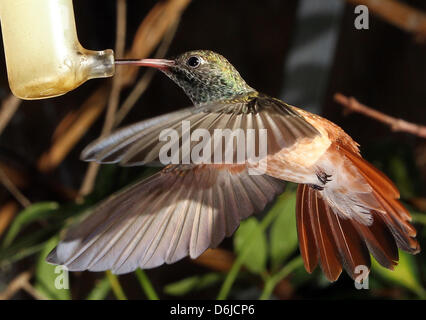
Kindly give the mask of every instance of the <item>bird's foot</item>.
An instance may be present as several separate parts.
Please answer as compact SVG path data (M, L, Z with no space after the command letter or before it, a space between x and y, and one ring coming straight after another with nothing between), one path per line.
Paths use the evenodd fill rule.
M329 179L330 178L333 176L327 174L323 171L318 171L316 174L317 177L320 182L324 185L329 182L333 180Z
M324 190L324 187L314 184L309 184L309 185L312 189L321 191Z

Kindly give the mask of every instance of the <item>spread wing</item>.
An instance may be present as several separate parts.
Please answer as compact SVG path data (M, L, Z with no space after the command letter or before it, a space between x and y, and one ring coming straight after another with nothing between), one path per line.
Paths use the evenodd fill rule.
M234 132L238 129L243 129L246 148L252 146L256 152L259 148L259 144L263 144L259 133L262 129L266 129L267 137L267 147L265 156L290 147L303 138L312 139L321 134L310 124L292 107L277 99L265 96L259 96L227 102L221 102L200 107L192 107L137 123L122 129L103 139L94 141L82 153L82 160L103 163L118 163L124 166L141 165L159 161L160 150L168 143L176 144L181 159L178 163L182 163L182 159L191 159L190 154L196 144L210 145L211 163L218 163L213 159L219 148L222 148L223 160L228 149L232 151L232 163L243 163L249 160L250 153L245 152L241 158L237 153L236 138L225 140L221 138L214 138L215 129L229 129ZM172 129L176 132L178 139L173 143L169 140L159 141L160 133L168 129ZM205 129L209 133L208 137L195 141L185 140L197 129ZM190 129L186 130L182 125L183 120L190 124ZM186 148L183 141L189 141ZM246 134L251 129L252 135Z
M160 172L112 196L96 207L92 213L80 223L73 226L67 231L65 237L47 257L48 262L67 266L72 271L80 271L84 270L101 271L109 269L118 274L130 272L138 268L152 268L165 263L173 263L188 255L195 259L209 247L216 247L226 236L230 236L238 226L241 220L256 212L261 211L275 196L283 191L284 182L265 175L249 175L245 166L206 166L180 165L166 167Z

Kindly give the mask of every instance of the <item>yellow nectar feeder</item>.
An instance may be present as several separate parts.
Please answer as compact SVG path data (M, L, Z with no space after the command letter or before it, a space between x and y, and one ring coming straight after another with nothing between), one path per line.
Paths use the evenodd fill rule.
M102 51L93 51L84 49L80 44L77 37L72 0L0 0L0 15L9 84L14 95L20 98L29 100L53 97L67 93L88 80L94 78L110 77L114 74L115 68L113 51L109 49Z

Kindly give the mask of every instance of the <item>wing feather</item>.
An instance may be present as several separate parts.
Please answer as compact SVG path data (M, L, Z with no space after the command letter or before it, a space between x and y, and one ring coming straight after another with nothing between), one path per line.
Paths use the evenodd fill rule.
M148 179L142 181L107 199L82 221L72 227L66 232L65 237L49 255L47 259L50 263L66 265L71 271L89 270L98 271L110 269L116 273L127 273L139 268L151 268L166 263L173 263L188 255L195 259L209 247L215 247L227 236L231 235L239 224L240 220L264 208L275 195L283 191L283 182L267 176L250 176L244 166L181 166L167 167ZM257 186L266 186L264 191ZM266 191L273 193L266 195Z
M156 117L122 129L106 138L95 141L83 150L81 158L87 161L95 161L101 163L118 163L124 166L140 165L158 162L160 149L169 141L159 141L160 132L165 129L174 129L178 134L180 155L183 160L186 156L189 160L188 153L197 142L190 142L190 150L182 150L182 120L190 121L191 126L190 133L197 129L207 129L212 136L215 129L243 129L246 133L248 129L255 129L254 137L258 137L259 129L266 129L268 137L267 154L273 154L291 146L302 138L314 138L321 134L294 109L281 101L261 95L239 102L219 102L209 105L184 109L165 116ZM234 148L234 156L233 163L242 163L236 157L236 148ZM212 141L212 146L217 146L219 141ZM258 138L255 138L256 150L259 143ZM215 152L212 152L212 163ZM246 154L243 161L248 160Z

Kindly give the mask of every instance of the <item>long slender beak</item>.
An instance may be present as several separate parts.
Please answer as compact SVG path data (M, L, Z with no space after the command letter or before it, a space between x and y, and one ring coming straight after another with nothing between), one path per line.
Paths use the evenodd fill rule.
M160 69L164 70L167 69L175 64L174 60L160 59L116 59L114 64L121 65L131 65L140 66L151 67Z

